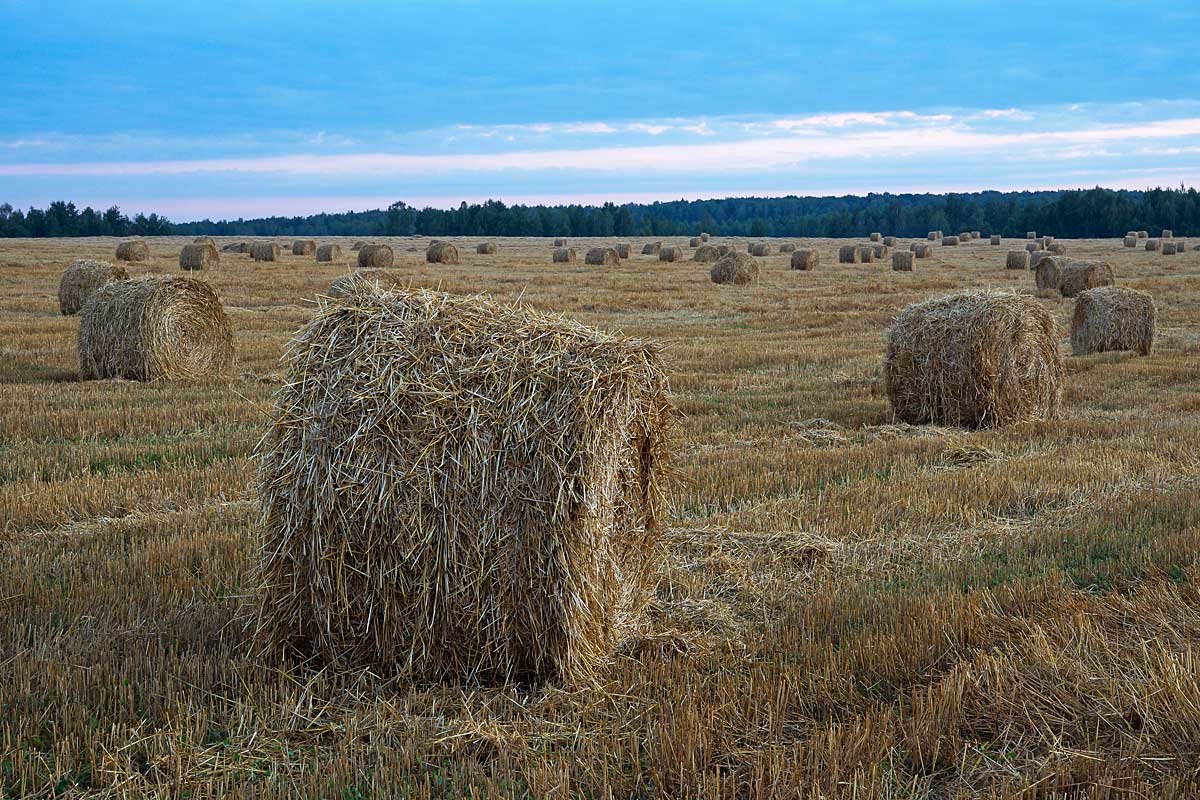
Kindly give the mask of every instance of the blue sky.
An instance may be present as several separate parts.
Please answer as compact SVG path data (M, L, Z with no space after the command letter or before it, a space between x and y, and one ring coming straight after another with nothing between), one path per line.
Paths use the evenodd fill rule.
M1191 43L1200 27L1200 2L813 2L769 3L541 2L278 3L0 2L0 104L0 199L24 206L61 199L134 211L160 211L177 220L380 207L396 199L444 206L496 196L510 202L636 200L762 194L1174 185L1200 183L1200 65Z

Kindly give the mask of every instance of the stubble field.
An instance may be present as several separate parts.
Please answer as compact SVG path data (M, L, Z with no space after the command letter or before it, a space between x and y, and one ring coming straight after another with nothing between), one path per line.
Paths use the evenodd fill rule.
M1196 796L1200 781L1200 251L1174 256L1122 248L1119 240L1067 241L1070 256L1110 261L1120 284L1154 293L1160 328L1155 353L1068 357L1063 419L982 432L896 425L876 381L888 322L908 303L966 288L1034 289L1032 273L1004 269L1005 254L1025 241L937 248L910 273L892 272L889 263L837 265L837 240L793 241L822 251L816 271L790 271L787 254L767 256L757 286L713 286L705 263L665 263L637 253L617 267L550 264L550 239L498 240L498 255L476 255L475 240L460 238L461 265L424 264L425 238L391 239L398 274L415 285L496 296L663 343L681 420L675 438L677 482L648 634L622 649L598 685L514 689L405 685L368 675L305 671L253 657L245 628L257 542L253 450L266 425L283 347L354 253L333 266L286 253L276 264L222 252L220 268L198 274L214 285L233 323L238 363L230 386L77 380L74 318L58 315L58 276L74 257L112 258L116 240L0 241L0 785L7 796L82 794L275 797L915 797ZM129 270L176 273L182 239L151 239L152 261ZM1072 300L1042 300L1062 325L1064 353Z

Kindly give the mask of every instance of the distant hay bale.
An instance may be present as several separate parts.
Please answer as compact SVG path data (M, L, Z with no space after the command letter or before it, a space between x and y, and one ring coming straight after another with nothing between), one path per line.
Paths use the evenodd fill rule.
M910 251L902 251L897 251L892 254L892 267L893 271L912 271L914 266L915 258L915 254Z
M1006 265L1006 269L1014 269L1025 270L1029 268L1030 254L1026 251L1009 251L1007 254Z
M882 234L879 232L872 232L869 236L870 242L882 242Z
M897 246L898 242L897 237L893 236L887 236L883 238L883 244L888 247L893 247Z
M881 243L879 244L874 244L871 248L875 259L880 260L884 259L888 253L888 248Z
M1026 232L1026 238L1029 240L1036 240L1037 236L1036 232L1032 231Z
M1138 239L1135 234L1134 236L1126 236L1123 241L1124 247L1129 248L1135 248L1137 245Z
M591 265L610 266L615 266L619 264L620 260L618 255L615 249L606 247L593 247L588 250L585 255L585 264Z
M706 232L702 232L700 235L701 240L704 242L708 242L710 238L710 234Z
M970 232L970 238L973 240L978 240L982 238L980 231L975 230Z
M459 254L457 248L449 242L435 241L429 245L426 251L426 263L447 264L459 264Z
M253 260L257 262L266 261L270 262L277 261L281 255L281 251L278 244L271 242L254 242L250 248L250 255Z
M791 269L800 270L811 270L819 265L819 254L817 250L813 249L797 249L792 253L790 263Z
M1056 255L1066 255L1067 251L1067 248L1065 244L1060 242L1052 242L1047 249Z
M1173 231L1170 229L1163 229L1160 238L1163 239L1169 239L1173 238Z
M253 636L257 650L314 657L334 670L367 668L380 676L480 684L586 683L595 679L618 646L635 634L657 580L659 544L667 515L669 432L674 416L666 374L656 345L476 297L457 297L420 289L386 291L358 285L347 302L323 303L287 348L286 377L275 399L273 420L259 449L263 533L254 581L260 587Z
M692 260L696 262L714 262L720 259L722 256L717 247L709 244L702 244L694 250Z
M563 247L567 246L567 240L564 238L555 238L553 245L556 247Z
M228 378L234 355L230 323L217 296L209 284L194 278L179 276L162 277L148 275L141 278L107 283L94 293L81 310L78 343L80 373L83 380L115 378L134 380Z
M554 249L552 256L553 263L574 263L577 259L576 251L573 248L559 247Z
M795 244L791 243L782 243L779 247L779 253L789 253L794 252L796 248Z
M1148 238L1148 231L1142 230L1137 232L1137 237L1140 239L1144 239Z
M214 245L210 243L194 244L185 245L181 250L179 258L179 266L185 270L200 270L213 268L219 265L219 253Z
M1164 241L1161 245L1161 251L1163 255L1175 255L1177 252L1177 246L1175 241Z
M1073 355L1082 355L1112 351L1134 351L1143 356L1149 355L1153 348L1156 326L1156 308L1151 294L1124 287L1106 286L1082 291L1077 297L1071 324L1070 334Z
M960 236L947 236L942 239L943 246L955 246L959 245L960 241Z
M340 261L343 256L340 245L335 243L322 244L316 249L315 260L318 262L329 262Z
M753 245L750 252L750 255L761 257L769 256L771 254L770 245L765 242L760 242Z
M1034 270L1036 288L1040 290L1051 289L1061 289L1061 272L1067 263L1067 259L1060 257L1048 255L1043 255L1032 263L1030 268Z
M149 260L150 254L148 246L146 242L142 240L132 240L119 243L116 249L115 256L117 260L131 262L141 262Z
M849 245L843 245L839 247L838 256L839 263L843 263L852 264L859 263L860 257L860 248L856 245L851 244Z
M723 256L731 252L735 252L735 246L728 244L719 244L717 248L719 255Z
M291 248L292 255L314 255L317 248L317 241L311 240L297 240L292 243Z
M642 255L658 255L662 244L661 242L657 242L653 243L648 243L643 246L642 251Z
M1036 270L1041 261L1045 259L1059 259L1055 262L1060 264L1065 263L1065 259L1055 255L1049 251L1039 250L1029 254L1030 258L1029 267L1032 270Z
M617 243L614 248L621 259L626 259L630 258L631 252L631 244L627 243Z
M394 254L392 248L385 244L365 244L358 252L357 264L360 269L375 268L389 268L393 266L394 260Z
M681 247L675 246L665 246L660 248L659 253L659 260L665 262L673 262L683 260L683 251Z
M1027 252L1034 253L1042 251L1041 245L1036 242L1028 242L1025 247Z
M874 250L872 246L868 244L858 245L858 258L861 263L873 263L874 259Z
M1105 286L1111 286L1114 282L1114 275L1111 266L1104 262L1070 261L1064 266L1059 267L1059 289L1064 297L1073 297L1088 289Z
M1138 236L1137 231L1131 231L1133 230L1129 231L1125 234L1126 237L1130 237L1137 238Z
M60 278L59 295L60 313L65 316L77 314L92 294L109 282L126 280L129 275L123 266L92 259L76 259L65 269Z
M748 254L737 252L731 252L716 261L710 271L710 278L712 282L720 284L744 285L757 281L760 271L760 266L755 257Z
M1145 251L1160 251L1163 243L1158 239L1145 239Z
M401 285L401 279L396 272L380 269L367 269L340 276L333 280L327 293L329 297L337 298L349 296L357 283L363 282L387 289L393 288Z
M931 242L935 242L939 241L942 237L942 231L930 231L927 236L927 240Z
M883 367L885 389L896 418L908 423L988 428L1030 420L1051 419L1059 415L1063 363L1058 347L1059 330L1050 314L1032 297L999 291L978 291L958 294L909 306L897 317L892 328Z
M220 248L221 252L239 253L244 252L243 245L242 243L227 243Z
M999 235L990 235L990 244L993 246L998 246L1002 244L1002 237Z
M911 248L911 250L916 258L917 259L922 259L931 258L933 254L933 250L932 245L925 243L914 243Z
M965 244L969 243L972 239L971 233L969 231L965 231L959 233L958 239L960 244Z
M692 237L689 241L689 247L695 248L701 245L704 241L699 237Z
M486 255L495 254L497 251L497 247L495 243L491 242L484 242L486 243L481 243L476 246L476 253Z
M355 242L350 249L352 252L356 252L360 250L365 246L366 246L366 242L360 240Z

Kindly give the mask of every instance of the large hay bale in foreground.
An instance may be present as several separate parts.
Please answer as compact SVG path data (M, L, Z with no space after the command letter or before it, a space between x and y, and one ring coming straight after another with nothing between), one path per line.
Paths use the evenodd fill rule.
M117 260L132 262L141 262L149 260L150 252L147 243L142 240L132 240L119 243L116 249L115 256Z
M733 252L721 257L710 270L710 278L712 282L720 284L743 285L757 281L760 271L760 267L756 258L748 254L737 252Z
M332 281L327 294L331 297L337 298L349 296L357 283L365 283L388 289L403 285L401 279L396 272L383 269L367 269L340 276Z
M343 255L340 245L335 243L327 243L321 245L316 249L315 260L318 262L327 262L340 261Z
M1104 286L1111 286L1114 282L1114 274L1110 265L1102 262L1074 261L1069 261L1066 265L1059 268L1059 289L1064 297L1073 297L1088 289Z
M385 244L365 244L358 252L357 264L360 269L377 268L391 268L394 263L394 254L392 248Z
M839 263L855 264L859 262L860 254L860 248L856 245L851 244L849 245L843 245L839 247L838 256Z
M1006 261L1006 269L1015 269L1024 270L1029 268L1029 260L1030 254L1025 251L1008 251Z
M257 262L265 261L270 262L277 261L281 256L281 250L278 244L271 242L256 242L251 244L249 253L252 259Z
M126 269L122 266L94 259L75 259L64 271L60 279L59 293L60 313L65 316L77 314L93 293L109 282L125 280L129 277Z
M771 253L769 244L765 242L760 242L754 244L751 248L750 255L760 257L769 256Z
M1058 349L1058 329L1051 315L1032 297L999 291L980 291L962 293L909 306L894 321L882 370L886 392L896 417L909 424L932 424L985 428L1057 416L1061 400L1062 359Z
M631 243L617 243L614 247L619 258L624 259L630 258L631 252Z
M313 656L333 668L368 668L380 676L487 683L585 682L594 679L615 648L637 630L652 592L666 507L668 432L674 414L658 349L649 343L597 331L573 322L484 300L417 289L388 291L360 284L346 301L323 304L288 347L287 377L275 400L274 420L260 448L259 494L263 505L263 536L257 568L258 612L254 638L261 649Z
M589 249L585 255L585 264L591 265L610 266L614 266L619 265L620 259L615 249L606 247L594 247Z
M291 251L293 255L315 255L317 248L317 242L310 239L308 240L295 240L291 246Z
M427 263L447 264L459 264L459 254L456 246L449 242L435 241L429 245L426 251L426 259Z
M717 247L709 244L702 244L694 251L692 260L696 262L714 262L718 260L722 257Z
M179 258L180 268L186 270L201 270L215 267L219 265L219 252L213 244L209 243L193 244L185 245L181 250Z
M653 243L648 243L644 245L641 251L643 255L652 255L657 256L661 248L662 244L661 242L657 242Z
M574 263L577 259L575 248L559 247L554 249L552 256L553 263Z
M817 250L813 249L797 249L792 253L790 261L791 269L800 270L811 270L819 265L819 254Z
M178 276L162 277L148 275L141 278L108 283L97 290L82 308L78 338L79 369L82 380L120 378L133 380L228 378L234 354L230 324L219 299L209 284L194 278Z
M1079 355L1111 351L1135 351L1145 357L1152 352L1156 327L1156 309L1152 296L1145 292L1123 287L1107 286L1082 291L1077 297L1071 324L1072 354Z
M893 271L912 271L914 266L915 254L911 251L897 251L892 254L892 267Z
M1124 247L1129 248L1136 248L1138 240L1136 236L1126 236L1123 240Z
M665 246L660 248L659 253L659 260L665 262L673 262L682 260L683 256L683 251L681 247L675 246Z

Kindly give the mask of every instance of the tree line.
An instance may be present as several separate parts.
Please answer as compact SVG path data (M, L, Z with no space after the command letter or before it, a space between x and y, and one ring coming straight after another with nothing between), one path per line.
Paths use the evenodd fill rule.
M708 232L714 235L754 237L860 237L876 231L903 237L923 237L933 229L953 233L972 230L1018 238L1031 230L1066 238L1105 238L1122 236L1126 231L1172 229L1177 235L1200 236L1200 194L1194 189L1111 190L1097 189L1045 192L990 192L934 194L870 194L865 196L744 198L599 205L507 205L498 199L451 209L417 208L398 201L384 210L318 214L306 216L173 223L157 213L127 217L116 205L102 212L56 200L45 209L16 210L8 203L0 204L0 237L149 236L163 235L270 236L679 236Z

